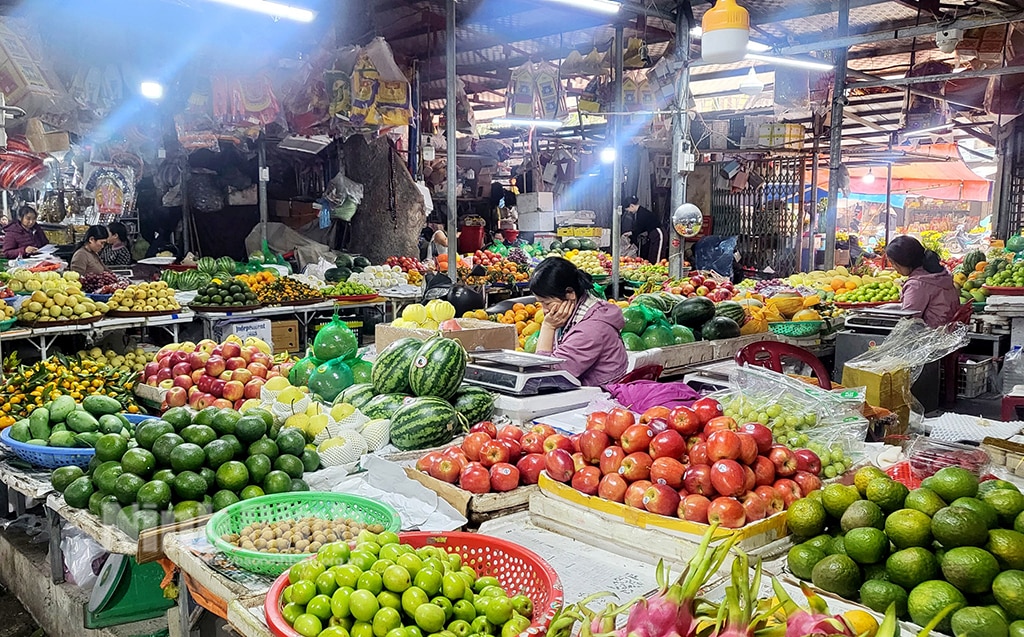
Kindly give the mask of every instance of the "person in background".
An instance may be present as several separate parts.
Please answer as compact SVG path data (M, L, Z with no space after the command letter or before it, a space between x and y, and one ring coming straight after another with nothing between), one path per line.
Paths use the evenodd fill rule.
M628 367L627 352L619 334L625 322L621 311L616 305L605 302L593 294L593 280L569 261L560 257L549 257L538 265L531 279L530 288L543 310L544 318L537 342L536 354L551 355L564 360L557 368L567 371L586 386L603 386L617 381L626 374Z
M37 211L26 204L19 211L19 219L5 227L3 246L3 256L9 259L23 258L37 253L39 249L47 245L48 241L41 227L37 226Z
M99 255L109 238L109 232L105 226L91 226L72 257L70 268L81 275L102 273L109 270L100 259Z
M107 229L109 234L109 239L100 252L100 259L104 265L108 267L121 266L129 266L132 262L132 258L131 249L128 243L128 233L126 228L121 222L114 222L107 225Z
M448 239L440 224L434 223L428 223L426 227L421 230L419 242L421 255L421 260L428 260L448 251Z
M901 309L917 312L928 326L935 328L948 324L960 307L959 297L950 274L941 264L938 254L931 250L926 250L919 240L911 236L902 235L893 239L885 248L886 256L900 274L909 277L903 284L901 294Z
M630 232L630 241L637 249L639 255L654 263L659 262L663 240L658 217L655 213L639 204L638 197L634 196L629 199L626 211L633 215L633 219Z

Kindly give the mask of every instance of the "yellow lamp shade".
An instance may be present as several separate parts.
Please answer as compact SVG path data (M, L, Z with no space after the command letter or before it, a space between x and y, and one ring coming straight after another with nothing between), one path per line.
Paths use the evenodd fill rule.
M735 0L718 0L716 4L703 15L702 22L701 55L703 60L709 63L720 64L734 63L743 59L746 55L749 36L749 15L746 9L736 4Z

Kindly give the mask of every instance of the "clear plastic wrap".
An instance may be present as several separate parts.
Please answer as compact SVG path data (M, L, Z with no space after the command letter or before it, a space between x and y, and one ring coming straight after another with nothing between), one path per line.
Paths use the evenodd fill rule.
M109 555L100 545L83 533L75 529L65 529L62 533L62 538L60 544L69 580L85 591L91 591L94 586L101 568Z
M1001 373L1002 393L1006 394L1011 392L1016 385L1024 385L1024 350L1019 346L1014 346L1005 356Z

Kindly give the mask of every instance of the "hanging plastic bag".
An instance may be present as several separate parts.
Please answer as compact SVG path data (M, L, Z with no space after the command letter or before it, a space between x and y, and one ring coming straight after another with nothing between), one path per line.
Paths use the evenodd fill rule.
M288 375L289 383L293 386L305 386L308 382L311 374L323 361L318 359L311 353L307 351L307 355L301 359L293 366Z
M352 385L354 381L354 375L352 370L344 359L336 358L319 365L309 376L309 388L311 392L316 394L329 404L345 389Z
M313 347L313 355L322 361L327 361L338 358L348 358L355 354L358 348L358 339L345 322L341 320L336 311L330 323L320 329L314 340Z
M768 319L764 308L754 307L747 307L748 317L741 327L740 332L741 335L747 335L760 333L768 331Z
M540 332L538 331L532 334L525 340L523 348L525 352L532 353L536 353L537 344L539 337Z
M346 361L351 369L354 379L354 383L371 383L372 362L362 359L360 356Z

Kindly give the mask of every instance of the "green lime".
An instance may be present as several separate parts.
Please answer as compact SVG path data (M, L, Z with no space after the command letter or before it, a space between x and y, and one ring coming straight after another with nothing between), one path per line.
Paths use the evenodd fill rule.
M300 479L292 479L290 489L293 492L310 491L310 487L304 480Z
M241 443L252 443L266 435L269 428L264 419L258 415L254 415L248 413L236 421L234 434Z
M179 432L184 441L202 447L217 439L217 432L211 427L204 425L191 425L186 427Z
M84 476L84 472L80 467L71 465L57 468L51 474L51 486L60 493L63 493L68 486L77 479Z
M287 474L291 478L301 478L304 472L304 466L300 458L289 454L282 454L273 461L273 466L275 470L282 471Z
M153 480L157 480L168 483L170 485L172 485L176 476L176 475L172 470L168 469L162 469L155 472L152 477Z
M854 480L854 484L861 496L865 496L868 484L874 479L879 478L888 478L888 476L884 471L877 467L872 465L868 465L861 468L855 473Z
M134 436L138 445L144 449L151 450L156 439L160 436L167 433L174 433L175 429L171 423L164 420L153 419L140 424L135 431Z
M213 508L214 511L218 511L227 507L239 501L239 497L232 491L223 489L216 492L212 498Z
M177 433L167 433L159 436L153 444L152 451L159 464L166 466L171 465L171 452L185 441Z
M191 412L186 407L177 407L166 410L161 418L163 421L173 426L175 431L182 429L191 424L192 420Z
M804 543L795 546L790 549L787 555L787 565L790 571L796 576L801 579L810 580L814 566L827 556L822 550Z
M939 565L935 555L924 547L912 547L892 553L886 562L886 570L891 581L909 590L928 580L935 579L939 574Z
M95 455L101 462L112 461L120 461L123 456L128 449L128 441L117 434L104 434L95 442Z
M175 493L181 500L200 500L208 492L208 487L206 481L198 473L191 471L182 471L176 475L173 487Z
M866 496L868 500L877 504L884 512L889 513L899 509L903 508L905 499L909 492L906 486L901 483L887 477L885 478L876 478L869 482L866 492Z
M206 466L214 470L234 458L234 449L230 442L222 439L215 439L205 445L203 450L205 455L205 462Z
M1024 534L1017 531L1005 529L990 529L989 534L989 539L984 548L994 555L1003 570L1013 569L1024 570Z
M220 409L213 418L210 425L217 434L222 436L226 434L234 434L237 421L243 416L240 413L232 409Z
M846 555L829 555L817 563L812 570L812 583L817 587L847 598L853 598L859 590L862 584L860 570L855 561Z
M997 479L991 479L980 482L977 495L978 498L990 491L999 489L1020 490L1017 486L1012 483L1005 480Z
M1019 514L1024 511L1024 495L1017 490L1003 489L997 489L986 492L981 498L982 501L992 506L998 514L999 520L1002 525L1008 527L1012 525Z
M866 500L857 500L850 504L842 515L840 525L843 531L846 532L856 528L867 527L871 527L879 529L883 527L885 516L879 505L874 502Z
M845 537L845 545L847 556L859 564L865 565L879 563L886 557L889 547L889 539L884 532L873 527L861 527L850 530Z
M172 495L171 487L167 483L157 480L153 480L142 485L136 493L136 500L142 509L163 510L167 508L171 501Z
M331 601L330 597L324 594L318 594L309 601L306 607L306 612L315 616L322 621L328 621L332 615L331 606Z
M1007 637L1009 629L1005 618L993 609L984 607L966 607L958 610L952 615L951 626L954 635L958 637Z
M141 477L148 477L154 470L156 464L156 460L153 454L149 451L145 449L137 447L126 451L121 459L121 465L125 472L132 473Z
M183 442L173 449L170 454L170 463L173 470L177 472L188 471L198 472L205 462L205 453L201 447L193 443Z
M250 499L266 495L262 488L256 485L249 485L242 489L239 495L242 500Z
M308 613L304 613L296 618L293 627L297 633L303 637L318 637L322 630L322 623L320 619L314 615Z
M932 519L931 528L933 537L946 549L954 548L960 546L982 546L988 541L988 529L984 521L973 512L963 507L947 507L937 512Z
M263 488L265 492L269 494L282 493L288 493L291 489L291 479L287 474L282 471L275 470L269 472L266 476L263 482Z
M248 449L248 454L250 457L254 455L264 455L273 461L280 453L278 446L273 440L263 437L251 443Z
M993 580L1000 571L1000 567L995 557L983 549L971 546L964 546L951 549L945 553L941 561L941 568L944 578L965 594L981 594L989 591Z
M835 519L840 519L848 507L854 502L860 499L859 493L855 487L851 485L845 485L837 483L833 483L826 486L822 491L822 503L827 513Z
M939 580L931 580L922 583L911 590L908 597L908 611L913 622L922 626L930 622L934 617L948 606L952 605L956 608L966 607L966 597L950 583ZM940 632L950 633L951 627L951 613L940 621L937 627Z
M885 519L884 526L885 533L895 546L900 549L918 546L923 547L929 547L932 541L931 520L927 515L917 510L907 508L899 510L892 513Z
M304 449L300 457L305 472L313 472L318 470L321 465L321 460L317 451L313 449Z
M219 488L235 492L239 492L249 484L250 477L245 464L232 460L221 464L216 471L216 483Z
M925 488L919 488L909 492L903 505L907 508L917 510L931 517L939 510L945 507L946 503L932 490Z
M1013 620L1019 620L1024 619L1024 571L1018 570L1008 570L998 574L992 583L992 592L997 602Z
M145 482L141 477L131 473L124 472L116 478L114 483L113 494L123 506L136 503L136 495Z
M860 602L865 606L876 612L884 614L891 604L895 604L897 617L906 618L908 611L908 592L900 586L889 581L875 580L869 580L864 582L860 590Z
M173 510L173 517L176 522L181 522L200 517L206 514L206 509L200 502L193 500L184 500L174 505Z
M67 485L64 491L64 498L68 505L77 508L84 509L88 507L90 499L94 492L94 488L93 481L88 477L83 475L77 478Z
M306 440L305 436L301 430L293 427L288 427L282 429L276 438L276 444L277 448L281 454L289 454L295 456L300 456L305 448Z
M787 524L791 533L799 538L809 538L821 534L826 526L826 511L820 503L807 499L799 499L792 503L787 514Z
M977 498L963 497L953 501L949 506L959 506L964 507L972 511L985 522L987 528L991 529L998 526L999 518L998 512L992 505Z
M975 497L978 491L978 479L974 474L960 467L951 466L942 468L932 476L926 479L928 487L946 502L951 502L962 497ZM923 482L921 486L926 486Z

